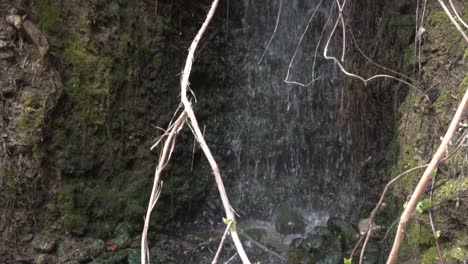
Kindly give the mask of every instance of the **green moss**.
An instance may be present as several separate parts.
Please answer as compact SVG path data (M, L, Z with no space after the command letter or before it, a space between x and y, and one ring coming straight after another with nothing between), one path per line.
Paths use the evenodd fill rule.
M450 260L454 261L451 263L463 263L468 257L468 250L466 247L464 248L460 246L455 245L450 248L446 250L445 250L443 255L446 260Z
M430 229L427 227L421 225L418 223L414 222L409 225L408 230L408 234L409 244L412 249L417 251L417 252L428 248L434 245L434 237Z
M432 264L436 263L439 258L438 256L437 249L436 247L431 247L431 248L425 251L422 255L421 259L420 264Z
M44 124L46 102L47 98L47 95L42 93L26 90L21 94L20 101L22 108L21 114L17 116L15 121L17 134L19 138L20 144L25 145L33 145L37 144L42 135L41 130Z
M403 57L404 59L404 63L408 65L412 65L414 63L415 59L414 52L414 48L410 46L408 46L404 51Z
M39 26L43 29L47 31L57 31L58 27L60 24L60 13L59 9L52 4L51 5L50 1L44 0L34 0L33 2L37 7L39 15L38 14L37 21Z
M396 27L413 27L414 23L414 20L412 15L398 15L391 18L390 25Z
M49 215L53 216L60 215L60 222L64 230L68 232L80 234L91 229L97 235L103 236L108 235L117 224L121 222L126 222L135 226L140 227L141 223L141 217L146 213L146 205L149 194L147 188L148 180L143 180L135 182L128 187L121 191L113 190L95 183L91 180L84 186L74 179L69 179L59 189L57 193L57 203L49 203L47 207ZM54 222L54 216L49 219ZM87 219L93 219L92 223Z
M82 213L77 212L73 213L67 214L62 217L61 222L65 232L81 235L85 232L88 225L89 220L87 216Z
M460 33L456 29L450 21L445 12L441 11L435 11L429 16L428 23L429 26L428 31L433 42L432 46L437 46L438 49L446 50L455 51L460 48L464 47L465 43Z
M459 197L461 193L466 191L467 189L468 191L468 178L462 178L460 179L451 179L446 182L439 188L437 190L434 197L433 204L437 206L444 202L448 200L455 200Z
M466 74L462 82L460 83L459 88L457 92L457 95L461 98L462 98L464 94L468 89L468 74ZM468 54L468 47L466 50L465 48L465 53Z

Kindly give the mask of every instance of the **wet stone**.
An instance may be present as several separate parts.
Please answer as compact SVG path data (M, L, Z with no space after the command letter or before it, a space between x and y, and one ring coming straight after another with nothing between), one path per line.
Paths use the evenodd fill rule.
M0 91L1 93L4 97L8 97L13 95L17 92L16 91L15 87L12 86L5 82L0 81Z
M116 228L114 232L115 236L115 238L110 241L109 244L117 246L120 249L128 247L132 242L130 234L131 232L131 227L129 224L125 223L120 223Z
M90 238L80 238L82 239L74 238L66 238L63 242L59 244L58 249L58 254L60 262L64 262L73 260L76 261L86 261L91 259L103 252L105 248L105 244L103 240Z
M48 254L41 254L34 258L34 264L53 264L58 263L58 260L56 256Z
M2 51L0 49L0 60L5 60L9 61L13 60L16 56L14 52L10 50L6 50Z
M23 235L20 239L21 242L25 243L30 242L33 238L34 237L33 234L25 234L27 235ZM6 137L6 133L5 136L3 134L2 137Z
M287 235L288 234L301 234L305 232L306 225L305 220L302 215L293 209L286 206L282 206L276 211L275 222L275 228L278 233Z
M119 251L113 252L109 252L105 254L94 260L91 264L127 264L128 262L128 256L129 252L125 250L121 250Z
M56 247L56 240L51 238L42 236L38 236L32 241L32 245L35 250L42 253L50 253L54 251Z
M324 239L323 237L316 234L312 234L314 235L309 235L307 238L302 241L301 246L301 247L307 251L316 250L317 250L322 247L324 243Z
M343 239L343 247L346 248L352 248L359 238L359 236L356 229L353 225L353 224L348 221L342 219L336 218L332 218L328 220L327 225L329 229L341 235Z

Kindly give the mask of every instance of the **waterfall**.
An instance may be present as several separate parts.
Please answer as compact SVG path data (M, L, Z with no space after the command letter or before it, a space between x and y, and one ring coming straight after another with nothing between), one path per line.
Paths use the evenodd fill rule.
M226 174L237 183L230 189L230 196L233 201L234 209L238 211L242 218L270 221L278 205L285 205L298 209L312 225L323 223L330 216L346 216L351 214L355 200L354 195L360 190L351 169L352 159L351 149L352 145L350 129L338 127L343 83L333 62L323 59L323 48L328 37L334 17L324 31L331 9L330 1L310 0L243 0L242 29L235 35L235 43L243 57L240 63L231 67L240 67L245 80L239 80L234 101L236 108L227 139L235 166ZM314 78L319 78L313 84L306 87L284 82L289 68L288 81L307 83ZM276 32L266 52L267 45L275 29L281 3L281 12ZM331 48L329 53L341 55L341 48ZM308 29L298 48L298 43L307 25ZM323 36L316 56L314 56L322 32ZM315 63L315 76L311 76ZM290 63L296 51L294 62ZM264 51L265 56L260 60Z

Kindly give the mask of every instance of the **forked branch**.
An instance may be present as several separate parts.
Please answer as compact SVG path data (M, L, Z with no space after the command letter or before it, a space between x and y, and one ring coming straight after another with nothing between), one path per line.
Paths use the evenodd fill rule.
M142 236L141 255L141 263L146 264L149 259L147 239L147 235L151 213L157 201L160 188L159 184L161 173L167 163L174 148L176 134L182 129L184 123L189 119L192 130L196 139L199 143L210 165L215 178L226 214L227 220L231 223L235 223L235 217L230 205L218 166L205 140L187 95L191 70L193 64L195 51L201 38L206 30L213 17L218 5L219 0L213 0L211 7L205 20L191 44L187 57L183 73L181 79L181 99L184 109L175 123L171 125L163 136L167 136L156 170L154 183L146 217L144 229ZM230 229L232 238L238 253L244 264L251 264L244 250L238 235L234 224ZM156 144L160 143L162 139L161 137Z
M216 10L219 0L214 0L212 3L211 8L202 26L191 44L184 69L181 81L181 100L184 106L184 109L187 114L195 136L211 167L221 198L223 206L225 210L227 221L235 223L235 217L230 205L228 198L221 176L219 168L205 140L190 102L188 99L187 94L189 83L189 78L194 58L194 54L199 42L210 22ZM230 230L233 241L241 259L244 264L251 264L243 248L243 246L239 238L235 225L233 225Z

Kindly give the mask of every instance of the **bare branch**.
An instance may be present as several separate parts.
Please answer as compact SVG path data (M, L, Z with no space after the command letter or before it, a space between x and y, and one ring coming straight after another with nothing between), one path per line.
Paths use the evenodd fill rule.
M141 248L141 263L145 264L147 260L149 264L149 251L147 237L149 228L149 224L152 212L159 198L162 188L162 182L160 183L161 174L164 168L167 164L171 156L174 147L176 135L179 133L187 119L187 115L183 111L174 123L175 124L170 124L166 132L161 138L158 143L164 138L166 138L164 145L159 158L158 165L155 172L155 177L146 215L145 219L144 228L142 233Z
M210 165L216 181L226 215L227 220L230 221L235 222L235 217L230 205L218 166L205 140L201 131L196 117L190 102L187 97L187 93L189 82L189 78L194 58L194 54L200 40L207 28L216 10L219 0L213 0L212 4L206 19L194 39L189 49L189 51L184 69L181 80L181 100L184 106L185 111L187 114L196 137ZM241 259L244 264L251 264L243 248L242 242L240 240L235 227L235 226L232 227L231 234L233 241Z
M229 223L227 225L224 233L217 251L215 256L211 264L215 264L218 263L219 257L225 242L225 240L228 234L230 229L233 222L231 221L229 221Z

